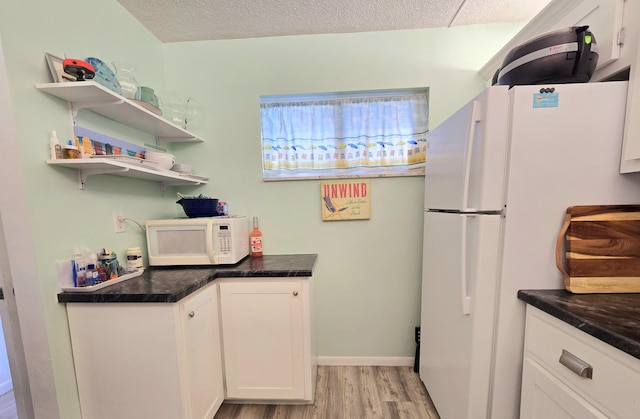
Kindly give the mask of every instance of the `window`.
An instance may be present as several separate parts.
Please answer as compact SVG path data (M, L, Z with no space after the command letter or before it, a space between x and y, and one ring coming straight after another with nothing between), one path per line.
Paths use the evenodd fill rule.
M268 180L353 177L402 176L423 175L426 156L426 135L428 131L428 88L357 92L333 93L305 95L265 96L260 97L262 140L263 179Z

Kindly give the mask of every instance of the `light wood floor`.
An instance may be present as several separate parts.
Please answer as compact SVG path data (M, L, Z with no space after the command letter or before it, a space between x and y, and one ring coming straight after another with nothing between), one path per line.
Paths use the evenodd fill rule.
M440 419L428 394L417 373L410 367L326 366L318 367L318 375L315 400L314 405L252 405L223 403L214 419Z
M16 419L18 418L14 396L13 390L12 390L0 396L0 419Z
M315 401L314 405L244 405L223 403L214 419L384 419L440 419L428 394L417 373L413 372L413 367L369 367L359 366L355 367L339 366L335 367L321 366L318 370L318 375ZM13 391L0 395L0 419L18 419Z

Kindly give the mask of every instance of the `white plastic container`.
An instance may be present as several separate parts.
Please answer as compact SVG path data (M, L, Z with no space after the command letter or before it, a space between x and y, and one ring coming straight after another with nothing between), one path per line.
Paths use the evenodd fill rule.
M142 253L140 247L129 247L126 252L126 264L128 268L142 268L143 266Z
M57 159L61 159L63 158L62 153L62 148L59 142L58 135L57 137L57 132L55 130L51 132L50 139L50 159L53 160Z

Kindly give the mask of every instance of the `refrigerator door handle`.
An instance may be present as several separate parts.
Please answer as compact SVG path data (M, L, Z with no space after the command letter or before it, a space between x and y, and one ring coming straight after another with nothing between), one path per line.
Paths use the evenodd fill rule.
M461 292L462 314L467 315L471 315L471 298L468 294L467 265L467 222L470 217L475 217L475 215L467 214L461 214L462 219L461 228L461 262L461 279L460 277Z
M466 153L465 160L462 205L461 209L464 210L467 208L468 204L471 169L476 123L479 122L480 108L480 103L474 100L473 105L473 109L471 113L471 117L468 133Z

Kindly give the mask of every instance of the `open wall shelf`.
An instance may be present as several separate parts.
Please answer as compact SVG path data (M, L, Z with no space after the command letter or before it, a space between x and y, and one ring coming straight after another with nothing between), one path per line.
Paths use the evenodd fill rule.
M36 84L37 88L49 94L65 100L71 104L72 112L76 113L80 109L87 109L126 125L154 135L159 143L172 142L202 142L203 139L156 114L93 81L81 81L79 82L46 83Z
M191 174L183 174L172 171L162 171L117 161L97 159L61 159L57 160L48 160L47 164L77 169L78 173L80 189L84 189L87 178L92 175L98 175L109 174L121 176L155 181L160 182L163 192L168 186L191 185L199 185L207 183L207 178Z

